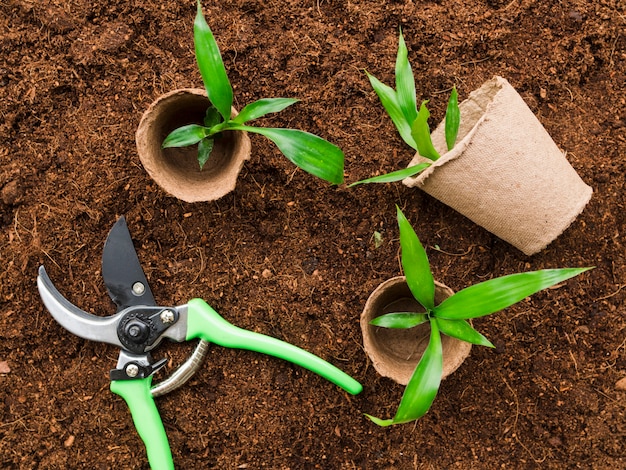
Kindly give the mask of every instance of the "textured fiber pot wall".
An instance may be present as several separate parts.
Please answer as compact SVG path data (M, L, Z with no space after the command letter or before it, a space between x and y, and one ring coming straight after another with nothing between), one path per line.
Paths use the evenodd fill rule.
M461 120L457 143L451 151L445 153L445 123L441 123L432 134L433 144L442 156L420 175L403 180L406 185L418 187L528 255L541 251L567 228L581 212L591 197L592 189L584 183L542 125L513 87L503 77L494 77L472 93L460 104ZM430 161L417 154L409 166Z
M136 133L136 143L139 156L144 168L155 182L168 193L186 202L195 202L216 200L233 190L245 160L250 159L251 145L246 132L234 131L225 132L216 139L210 158L201 171L197 159L197 145L186 147L161 149L162 142L170 132L181 126L193 123L201 124L210 103L204 89L179 89L158 97L143 115ZM233 108L233 117L238 112Z
M425 323L409 329L391 329L369 325L370 320L387 313L400 312L423 312L424 308L413 297L404 276L398 276L381 283L372 293L368 299L361 315L360 324L363 336L364 348L378 373L404 385L408 383L429 341L430 333L429 323ZM456 370L468 356L471 349L471 344L442 334L443 364L442 378L446 377ZM454 293L451 289L436 281L435 301L436 305Z

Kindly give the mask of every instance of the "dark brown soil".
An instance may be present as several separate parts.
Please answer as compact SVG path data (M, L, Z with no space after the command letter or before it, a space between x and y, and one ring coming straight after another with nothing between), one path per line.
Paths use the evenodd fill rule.
M195 2L142 0L6 0L0 3L0 463L1 469L148 468L145 452L123 400L109 391L108 371L116 365L116 349L77 338L61 328L42 306L35 284L38 265L44 264L59 289L77 306L103 316L114 312L100 276L100 256L106 234L118 216L125 214L158 302L177 305L197 296L205 299L234 324L283 339L329 360L364 383L364 393L354 398L315 375L283 361L244 351L212 348L204 368L182 389L157 400L178 468L321 469L565 468L610 469L626 468L626 393L616 383L626 376L626 269L625 236L626 102L626 6L622 0L469 0L465 2L240 0L206 1L206 16L218 39L239 107L263 97L299 97L303 102L258 124L300 128L321 135L345 149L347 182L405 167L413 155L398 136L364 75L364 69L392 84L399 26L405 34L420 96L430 100L433 125L443 117L448 90L456 84L462 98L495 74L503 75L518 90L595 195L574 224L542 253L528 257L422 192L399 184L335 188L294 168L268 140L252 135L253 153L232 193L213 203L185 204L167 195L149 179L136 154L134 134L142 113L157 95L181 87L202 86L193 57L192 28ZM597 269L474 324L498 346L496 350L475 347L465 364L443 383L432 410L418 423L382 429L365 419L363 412L391 418L404 388L377 375L363 352L358 319L369 293L382 281L400 273L395 204L401 205L427 248L437 279L457 290L490 277L531 269L594 265ZM172 368L190 352L193 345L163 345L156 357L172 357ZM374 247L373 232L382 233L382 247Z

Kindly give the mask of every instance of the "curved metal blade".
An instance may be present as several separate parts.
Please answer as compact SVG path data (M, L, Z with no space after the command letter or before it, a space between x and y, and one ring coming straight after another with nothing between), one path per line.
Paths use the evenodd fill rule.
M124 217L122 215L114 225L109 233L103 249L102 262L102 275L109 295L120 311L130 306L144 305L152 306L156 305L154 298L143 270L139 261Z
M76 335L85 339L102 342L124 348L118 338L117 331L118 323L122 316L120 313L106 317L100 317L86 312L80 309L63 297L55 287L46 272L44 267L40 266L37 279L37 284L40 295L44 304L57 322L67 330Z

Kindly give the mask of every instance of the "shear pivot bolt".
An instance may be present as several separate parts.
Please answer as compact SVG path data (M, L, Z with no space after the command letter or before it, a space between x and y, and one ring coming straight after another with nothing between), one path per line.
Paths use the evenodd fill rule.
M145 291L145 287L143 283L139 282L135 282L132 286L132 291L134 295L139 296L143 295Z
M149 326L140 321L132 321L125 326L125 331L128 336L130 341L134 343L139 344L148 339L150 334L150 330Z
M138 367L136 364L130 364L126 366L125 371L128 377L135 377L137 376L139 372L139 368Z
M173 311L169 310L163 310L165 311L161 312L160 317L161 321L165 324L170 324L174 322L175 316Z

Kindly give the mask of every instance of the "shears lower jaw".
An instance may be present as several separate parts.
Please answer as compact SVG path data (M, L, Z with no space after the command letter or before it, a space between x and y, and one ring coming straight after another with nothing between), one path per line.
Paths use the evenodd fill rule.
M122 348L124 348L118 337L117 332L117 326L123 313L123 311L109 317L99 317L84 311L74 305L62 296L62 295L56 288L48 276L44 267L40 266L37 279L37 284L40 295L45 306L58 323L67 330L80 337L89 340L103 342Z

